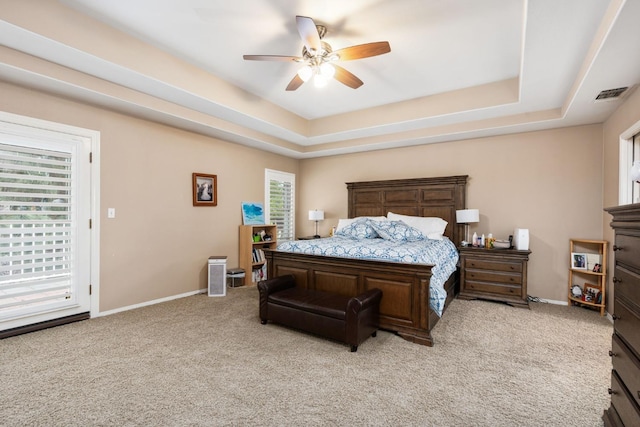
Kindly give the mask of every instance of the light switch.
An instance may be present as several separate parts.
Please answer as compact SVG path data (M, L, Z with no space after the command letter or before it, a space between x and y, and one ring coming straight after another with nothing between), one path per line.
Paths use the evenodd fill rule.
M115 212L115 208L108 208L107 217L110 218L115 218L116 214Z

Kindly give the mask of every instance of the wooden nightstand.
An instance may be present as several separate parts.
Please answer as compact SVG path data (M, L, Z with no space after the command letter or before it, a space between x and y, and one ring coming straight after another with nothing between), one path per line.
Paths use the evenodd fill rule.
M528 307L527 282L527 262L530 251L507 249L490 249L470 247L459 247L461 272L459 299L483 299L503 302L513 306Z

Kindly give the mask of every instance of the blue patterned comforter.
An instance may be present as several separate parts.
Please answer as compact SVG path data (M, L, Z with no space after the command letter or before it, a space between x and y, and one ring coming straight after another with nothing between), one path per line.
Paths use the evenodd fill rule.
M458 260L458 253L454 244L445 237L441 240L394 241L380 238L354 239L348 237L334 236L334 237L311 240L302 240L282 242L276 247L280 251L318 255L408 263L433 264L432 275L430 282L430 306L438 315L442 315L446 298L446 293L444 285L449 276L455 271Z

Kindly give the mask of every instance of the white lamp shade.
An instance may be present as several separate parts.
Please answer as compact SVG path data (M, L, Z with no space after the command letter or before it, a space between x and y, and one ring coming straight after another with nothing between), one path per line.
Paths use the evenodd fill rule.
M640 182L640 161L635 160L637 161L634 161L631 170L630 168L629 176L632 181L636 181Z
M308 65L304 65L299 71L298 69L298 76L305 82L306 82L310 79L313 74L313 72L312 68Z
M456 210L456 223L464 223L466 224L479 222L479 209L467 209L463 210Z
M320 67L320 73L328 79L329 79L333 78L335 74L335 70L334 66L330 64L325 62Z
M309 213L309 220L318 221L324 220L324 211L322 210L310 210Z
M318 73L316 73L314 77L314 86L318 88L320 88L324 87L328 84L329 78L328 79L325 75Z

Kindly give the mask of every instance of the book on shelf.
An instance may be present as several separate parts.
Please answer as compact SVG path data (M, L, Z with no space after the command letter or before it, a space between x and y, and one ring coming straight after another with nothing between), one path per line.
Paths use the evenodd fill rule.
M267 278L267 270L266 265L264 265L260 267L252 270L252 281L254 282L258 282L262 280L266 280Z
M266 260L263 250L254 248L252 251L252 259L253 263L258 263L265 262Z

